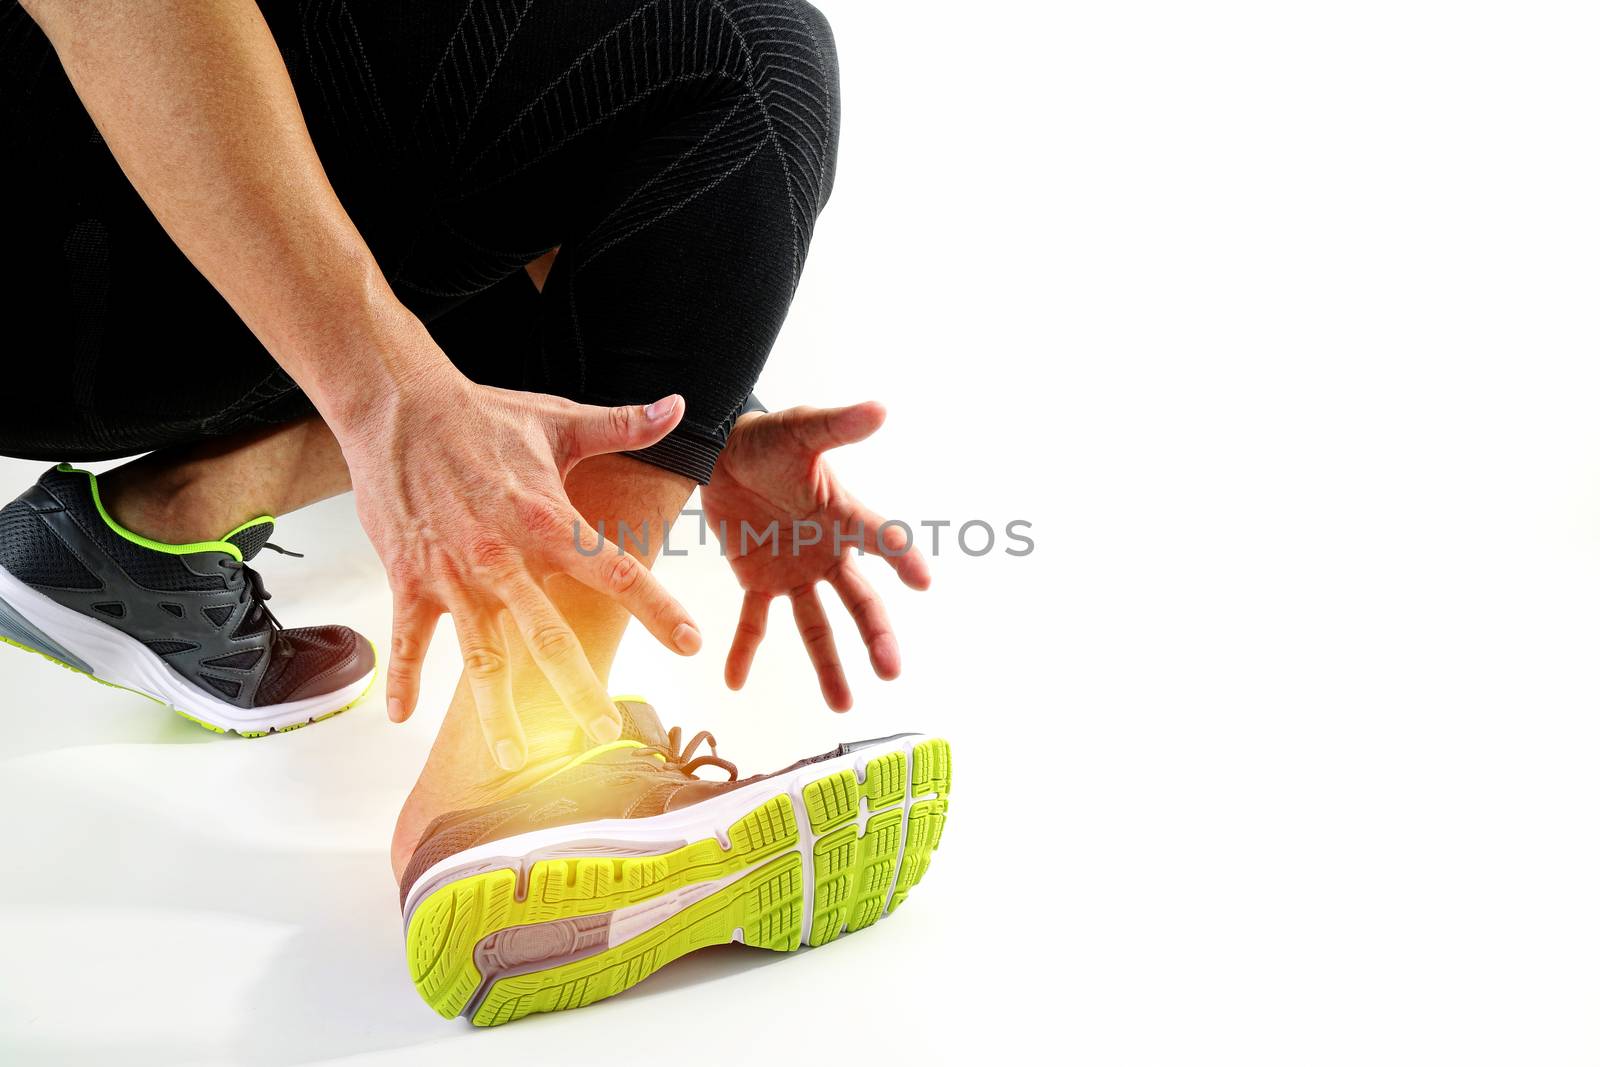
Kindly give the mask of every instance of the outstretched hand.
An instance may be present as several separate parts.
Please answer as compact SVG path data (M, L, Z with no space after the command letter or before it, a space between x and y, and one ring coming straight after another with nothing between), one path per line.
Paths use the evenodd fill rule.
M544 581L563 573L623 604L660 642L685 655L697 651L701 639L687 612L634 557L622 552L595 552L599 537L570 503L563 482L568 472L584 457L645 447L663 438L682 418L685 402L675 394L647 406L595 407L545 395L497 389L474 384L449 367L375 405L359 427L342 438L361 520L387 571L395 602L393 644L388 683L390 717L399 722L410 716L417 698L422 662L439 615L451 613L489 751L503 768L516 771L526 759L526 737L512 697L510 643L522 643L575 718L596 742L614 739L620 727L618 715L574 633L544 590Z
M723 541L723 549L745 593L740 620L727 660L725 675L728 687L739 690L747 679L757 649L764 636L771 599L787 595L828 706L837 711L848 710L853 700L816 584L831 583L853 618L878 676L890 680L900 672L900 654L884 605L849 552L852 545L885 559L905 584L921 591L931 583L927 563L900 525L886 525L883 518L848 495L822 457L825 451L865 439L882 426L886 413L881 405L870 402L836 409L793 408L773 413L748 413L739 419L701 497L706 517ZM775 540L762 537L776 523Z

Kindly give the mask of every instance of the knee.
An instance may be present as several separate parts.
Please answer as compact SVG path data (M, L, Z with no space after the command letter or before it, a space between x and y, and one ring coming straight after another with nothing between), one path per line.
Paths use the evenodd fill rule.
M824 124L816 141L817 149L824 159L821 194L821 202L825 202L832 188L839 144L840 88L840 71L836 48L831 26L822 12L803 0L798 0L794 6L813 44L817 66L817 82L828 103Z
M755 83L763 98L790 169L814 192L813 211L819 211L827 199L833 184L839 140L840 91L839 66L832 29L823 13L804 0L778 2L741 3L736 0L720 5L736 25L752 66Z

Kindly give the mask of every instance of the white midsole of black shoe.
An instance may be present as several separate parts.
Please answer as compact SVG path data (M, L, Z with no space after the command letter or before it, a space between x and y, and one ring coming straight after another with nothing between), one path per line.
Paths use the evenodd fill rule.
M25 619L28 624L77 661L97 679L140 693L215 727L240 732L262 732L295 726L349 706L371 686L377 667L353 683L317 697L254 708L243 708L227 703L177 673L143 643L109 625L56 603L0 567L0 599ZM51 648L33 648L39 653L60 659Z

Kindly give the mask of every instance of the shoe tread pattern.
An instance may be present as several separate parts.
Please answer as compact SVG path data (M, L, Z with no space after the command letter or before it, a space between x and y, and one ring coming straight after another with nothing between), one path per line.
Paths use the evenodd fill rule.
M713 836L657 856L616 858L587 857L536 861L524 878L511 865L445 883L418 902L407 930L407 955L417 992L442 1016L456 1017L469 1009L475 1025L496 1025L535 1013L583 1006L625 990L689 951L732 942L787 952L801 947L808 895L812 909L809 944L819 945L870 925L896 907L925 872L942 833L950 778L949 743L930 738L907 752L888 753L867 762L863 777L848 769L804 786L795 805L787 794L766 800L729 827L727 849ZM685 887L729 877L745 869L749 872L642 933L593 956L530 973L497 978L484 992L473 951L485 937L510 927L615 911ZM801 849L811 848L809 895Z

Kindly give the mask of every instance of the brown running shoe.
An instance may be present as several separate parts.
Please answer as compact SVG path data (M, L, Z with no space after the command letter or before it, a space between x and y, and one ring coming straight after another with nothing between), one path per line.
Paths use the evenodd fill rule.
M424 1000L444 1017L465 1016L478 1025L495 1025L537 1012L579 1007L620 992L693 949L732 942L782 951L826 943L892 913L925 872L942 831L950 785L949 743L913 733L847 744L769 775L740 779L704 730L683 746L679 728L664 732L651 706L623 698L623 738L583 753L522 794L494 804L441 816L428 826L402 880L401 896L411 977ZM729 779L707 781L694 775L707 766L721 769Z

